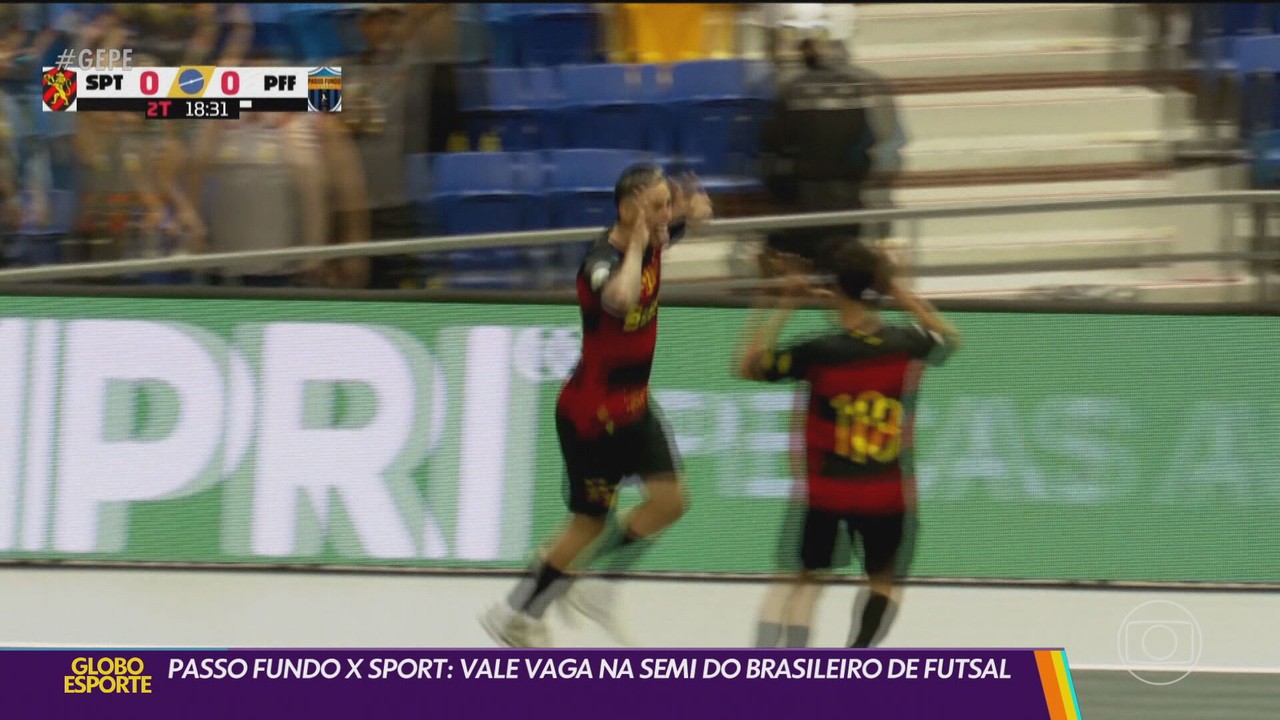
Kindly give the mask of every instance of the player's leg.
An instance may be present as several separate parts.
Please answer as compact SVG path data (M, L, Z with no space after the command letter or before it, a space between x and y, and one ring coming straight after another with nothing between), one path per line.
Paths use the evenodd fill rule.
M640 474L644 489L645 500L628 513L616 515L606 523L598 542L582 565L593 563L603 571L624 572L636 566L652 548L658 535L682 516L688 504L678 469L678 455L669 440L670 436L659 417L651 412L645 419L618 432L618 442L614 447L617 468L624 474ZM630 634L619 620L616 583L598 580L576 585L565 597L567 606L600 625L621 644L634 644Z
M574 562L599 536L606 522L605 517L575 512L569 523L545 553L535 561L528 576L520 582L508 597L508 603L513 609L540 620L552 602L560 597L568 587Z
M781 646L786 607L792 592L792 582L774 582L769 585L766 591L765 598L760 611L753 643L753 647L760 648L776 648Z
M506 602L492 608L482 619L482 623L495 639L510 646L537 647L550 644L542 618L549 606L567 591L573 580L571 573L580 558L601 534L613 505L620 476L614 474L607 460L612 453L608 439L585 441L578 438L572 424L557 417L557 428L568 475L568 507L572 514L570 522L544 553L536 559L525 576L507 598Z
M604 525L604 518L575 513L567 526L546 552L535 560L524 577L508 596L506 600L491 607L481 619L481 623L495 640L510 647L549 647L551 643L543 618L548 607L566 593L574 579L569 570L574 561L599 535Z
M623 571L631 568L646 554L659 534L682 517L688 506L686 490L679 471L679 458L669 432L653 404L649 412L641 421L619 433L618 450L624 472L638 474L643 482L644 500L632 510L607 523L595 556L601 568L612 571Z
M795 575L783 615L782 639L783 647L794 648L807 647L811 631L814 610L823 588L821 575L833 567L839 529L840 517L834 513L814 508L806 508L800 540L800 553L801 571Z
M759 648L773 648L782 646L787 615L787 609L796 585L795 579L802 570L801 549L808 507L802 489L796 491L789 497L778 532L774 564L775 570L786 579L771 584L767 589L758 618L753 646Z
M783 617L782 636L782 648L801 648L808 647L812 627L815 608L824 588L823 577L819 572L806 570L797 575L791 584L791 591L787 599Z
M898 603L896 595L898 572L896 565L905 535L905 514L898 514L857 516L848 519L851 537L855 532L862 536L864 551L864 566L868 579L869 590L865 602L855 604L854 627L857 633L851 632L850 648L867 648L876 645L887 632L896 613ZM859 604L863 607L859 616L857 609Z

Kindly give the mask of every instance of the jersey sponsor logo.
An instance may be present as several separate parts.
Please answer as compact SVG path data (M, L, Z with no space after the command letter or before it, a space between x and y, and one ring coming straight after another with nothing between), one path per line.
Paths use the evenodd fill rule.
M624 325L624 331L629 332L635 332L646 327L652 322L658 311L658 302L656 298L647 304L634 306L628 313Z

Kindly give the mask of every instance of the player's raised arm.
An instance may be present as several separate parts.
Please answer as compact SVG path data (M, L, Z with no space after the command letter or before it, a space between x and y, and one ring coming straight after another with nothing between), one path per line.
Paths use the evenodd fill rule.
M606 310L615 316L624 317L639 301L642 289L642 271L644 255L649 245L650 234L642 189L625 199L619 209L619 222L614 231L627 243L622 263L615 268L606 263L589 263L585 270L589 282L593 290L600 289L602 302Z
M932 335L933 344L938 345L937 352L930 353L936 365L962 348L962 338L958 330L940 315L928 301L918 296L896 280L890 280L887 289L889 294L893 296L902 309L913 314L923 329Z
M799 273L793 273L788 276L786 288L771 310L765 313L755 310L739 348L738 357L735 363L738 375L744 379L771 382L787 378L797 378L803 375L803 362L798 362L803 346L778 353L778 340L785 324L795 309L798 298L812 294L813 290L805 276Z

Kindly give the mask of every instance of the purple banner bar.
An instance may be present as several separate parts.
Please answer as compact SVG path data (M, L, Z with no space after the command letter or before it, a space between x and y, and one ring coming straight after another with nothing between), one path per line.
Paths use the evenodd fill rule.
M798 710L830 712L830 717L890 717L1051 719L1049 705L1066 689L1046 680L1054 652L1026 650L355 650L136 650L10 650L0 651L0 696L6 718L215 718L219 720L417 717L519 719L599 715L613 719L679 717L697 712L699 717L786 717Z

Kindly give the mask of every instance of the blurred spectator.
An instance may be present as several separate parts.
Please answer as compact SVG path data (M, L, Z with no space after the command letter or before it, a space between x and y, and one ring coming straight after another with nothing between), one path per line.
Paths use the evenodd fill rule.
M422 65L422 44L415 42L424 22L441 11L436 5L416 6L407 11L398 5L371 4L365 6L357 22L367 48L351 63L343 63L344 87L342 119L353 134L364 173L370 209L371 235L373 240L405 239L415 235L414 215L406 187L406 157L409 151L407 125L410 121L408 103L423 96L423 87L413 84L413 77ZM370 287L380 289L415 287L418 282L417 259L413 256L378 256L370 259Z
M189 37L185 38L177 64L195 65L210 64L234 68L243 62L253 42L255 29L248 5L242 3L223 5L204 3L193 5L191 24L184 25L189 31Z
M144 168L151 168L151 154L155 148L144 135L143 118L133 113L77 114L73 133L80 180L79 222L74 232L76 241L68 244L64 259L71 262L119 259L129 254L124 246L126 233L130 225L143 211ZM89 20L86 16L76 29L78 47L124 47L131 33L124 20L123 7ZM141 66L155 61L141 53L135 60Z
M11 104L0 105L0 236L9 236L16 232L21 222L21 205L19 171L19 166ZM4 262L5 253L0 252L0 265Z
M71 247L67 261L103 261L150 254L132 246L131 232L137 220L143 229L154 230L163 223L164 203L158 192L154 171L163 149L161 130L156 124L147 124L138 113L100 113L77 118L76 147L81 166L81 211L80 242Z
M359 153L345 125L333 115L316 115L315 120L321 145L324 168L328 181L321 198L331 212L317 212L317 217L326 217L324 242L361 243L371 240L371 216L365 178L361 173L351 171L360 165ZM353 256L325 263L322 281L329 287L355 289L367 287L370 282L370 258L366 256Z
M199 145L203 159L207 157L208 187L206 215L209 232L209 249L215 253L281 249L300 245L302 238L299 194L293 171L285 154L286 135L282 123L289 116L265 113L244 113L239 120L210 122L203 129ZM268 260L238 262L221 268L212 278L214 284L232 284L260 287L282 287L290 284L301 268L297 263Z
M868 185L874 184L882 197L876 204L887 204L887 189L900 165L899 153L903 140L890 89L882 79L863 69L832 61L812 38L799 43L805 69L781 90L774 116L766 123L761 147L766 186L773 201L790 214L864 209ZM828 256L846 242L857 240L863 233L859 224L845 226L779 231L769 234L766 246L775 251L794 254L825 268ZM876 227L877 234L888 234L886 225Z
M410 107L411 118L417 110L420 122L412 128L408 152L413 153L425 152L434 153L446 152L449 136L464 129L464 124L460 109L458 71L460 65L472 59L463 57L462 7L453 4L438 3L415 5L412 11L421 14L416 30L411 26L410 53L419 62L414 65L421 68L422 83L412 81L411 86L429 88L429 92L421 94L424 104Z
M343 242L365 242L370 238L369 205L363 174L359 172L359 154L339 117L318 113L275 114L246 112L238 121L209 122L202 131L196 152L199 177L208 172L206 212L209 226L209 250L219 253L323 245L335 238ZM274 287L298 284L363 288L368 282L368 258L358 257L329 263L318 261L293 262L263 261L237 263L213 275L214 283ZM258 65L280 65L286 62L267 53L254 60Z
M763 17L763 23L771 29L772 43L772 56L775 61L785 61L793 58L791 54L801 39L810 38L825 41L846 58L854 57L853 47L855 23L855 4L783 3L767 3L757 5Z

